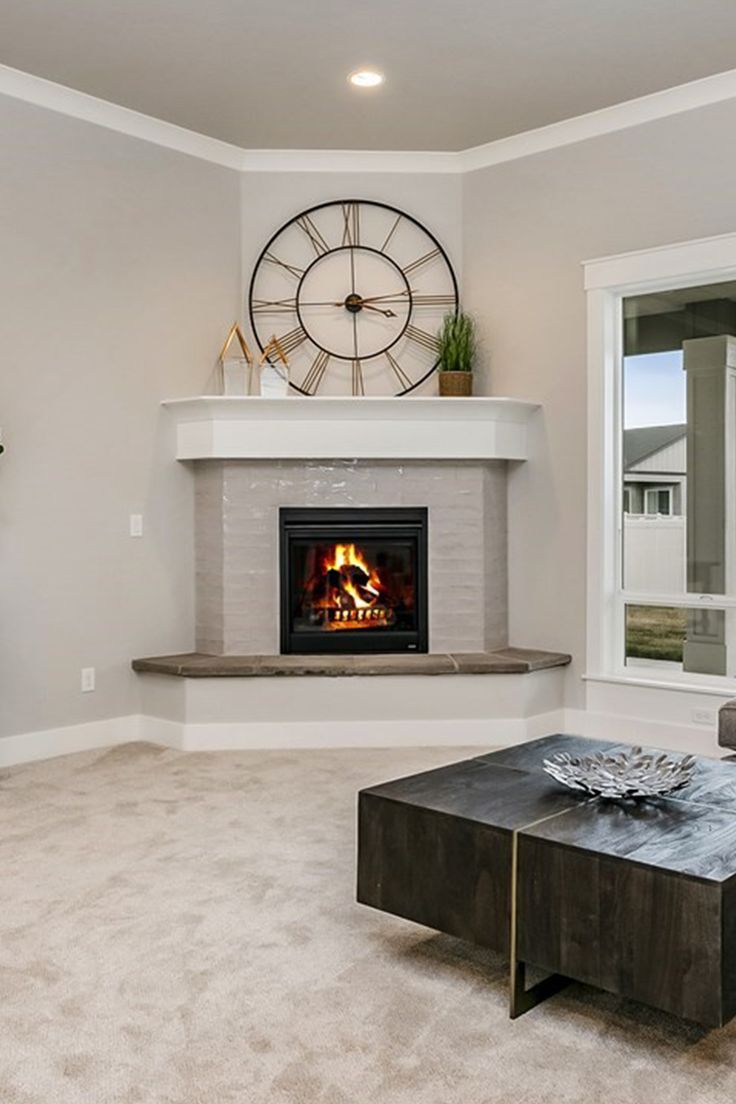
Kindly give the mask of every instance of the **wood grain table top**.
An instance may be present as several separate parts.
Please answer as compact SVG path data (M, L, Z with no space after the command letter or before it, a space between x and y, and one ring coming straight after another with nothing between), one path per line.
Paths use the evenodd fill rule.
M543 772L542 761L556 751L585 754L603 750L623 751L631 746L558 734L369 788L366 793L480 824L502 832L517 832L567 847L659 869L664 872L717 883L736 877L736 764L699 757L693 781L672 797L622 802L589 797L564 788Z

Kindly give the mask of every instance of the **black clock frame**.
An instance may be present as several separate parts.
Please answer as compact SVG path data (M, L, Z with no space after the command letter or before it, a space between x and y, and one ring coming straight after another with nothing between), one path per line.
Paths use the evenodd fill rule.
M356 359L366 361L382 355L396 344L404 334L410 322L413 303L409 282L403 271L395 261L380 250L374 247L361 245L352 247L347 245L333 248L328 250L313 260L304 271L298 282L295 298L295 312L300 325L314 345L332 358L349 362L355 358L341 355L325 348L313 339L302 316L299 304L300 290L309 273L327 257L336 253L340 253L351 248L374 254L389 261L397 271L404 282L408 295L406 301L409 305L409 311L405 322L398 335L385 346L374 353L360 356ZM341 201L345 203L357 201Z
M457 315L459 310L459 293L457 279L447 252L434 234L415 218L404 211L389 204L373 200L352 198L330 200L310 207L298 213L278 228L267 241L255 263L249 284L248 297L248 308L251 331L262 354L265 347L258 336L253 307L255 282L262 263L274 243L286 229L302 218L329 207L359 205L377 207L401 217L416 226L436 247L445 263L451 279L455 303L452 313ZM409 282L400 266L386 253L374 247L361 245L353 246L346 244L328 250L316 257L307 267L299 278L295 295L295 312L299 325L316 348L333 358L348 361L355 359L340 356L322 346L312 338L302 319L299 307L299 291L307 275L325 256L353 248L377 254L396 266L407 286L409 309L406 320L398 336L385 347L377 352L356 359L361 361L373 359L391 349L403 336L411 320L413 308L413 299ZM439 357L422 377L407 388L395 393L394 397L402 397L417 389L438 369ZM290 387L306 397L313 397L312 393L300 387L290 380Z

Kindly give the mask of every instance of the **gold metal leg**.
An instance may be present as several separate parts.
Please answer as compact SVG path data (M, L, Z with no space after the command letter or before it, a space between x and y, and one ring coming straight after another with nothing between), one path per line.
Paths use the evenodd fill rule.
M512 838L511 885L510 900L510 985L509 1012L511 1020L519 1017L569 984L569 979L559 974L553 974L543 979L527 990L526 985L526 963L519 960L517 951L518 945L518 923L519 919L518 900L518 831L513 831Z

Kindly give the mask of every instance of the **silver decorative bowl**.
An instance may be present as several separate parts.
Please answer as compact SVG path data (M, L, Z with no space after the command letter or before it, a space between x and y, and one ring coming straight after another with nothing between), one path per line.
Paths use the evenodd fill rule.
M565 752L558 753L543 761L543 769L557 781L571 789L610 799L633 799L667 795L691 782L696 763L695 757L689 755L682 758L672 758L663 753L644 753L641 747L635 747L629 752L612 755L601 752L584 756L575 756Z

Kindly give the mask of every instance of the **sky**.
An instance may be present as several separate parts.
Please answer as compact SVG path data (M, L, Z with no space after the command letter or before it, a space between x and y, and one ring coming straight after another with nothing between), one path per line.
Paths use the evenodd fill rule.
M626 429L644 426L686 423L686 377L682 367L683 357L682 350L669 352L627 357L624 361L624 425Z

